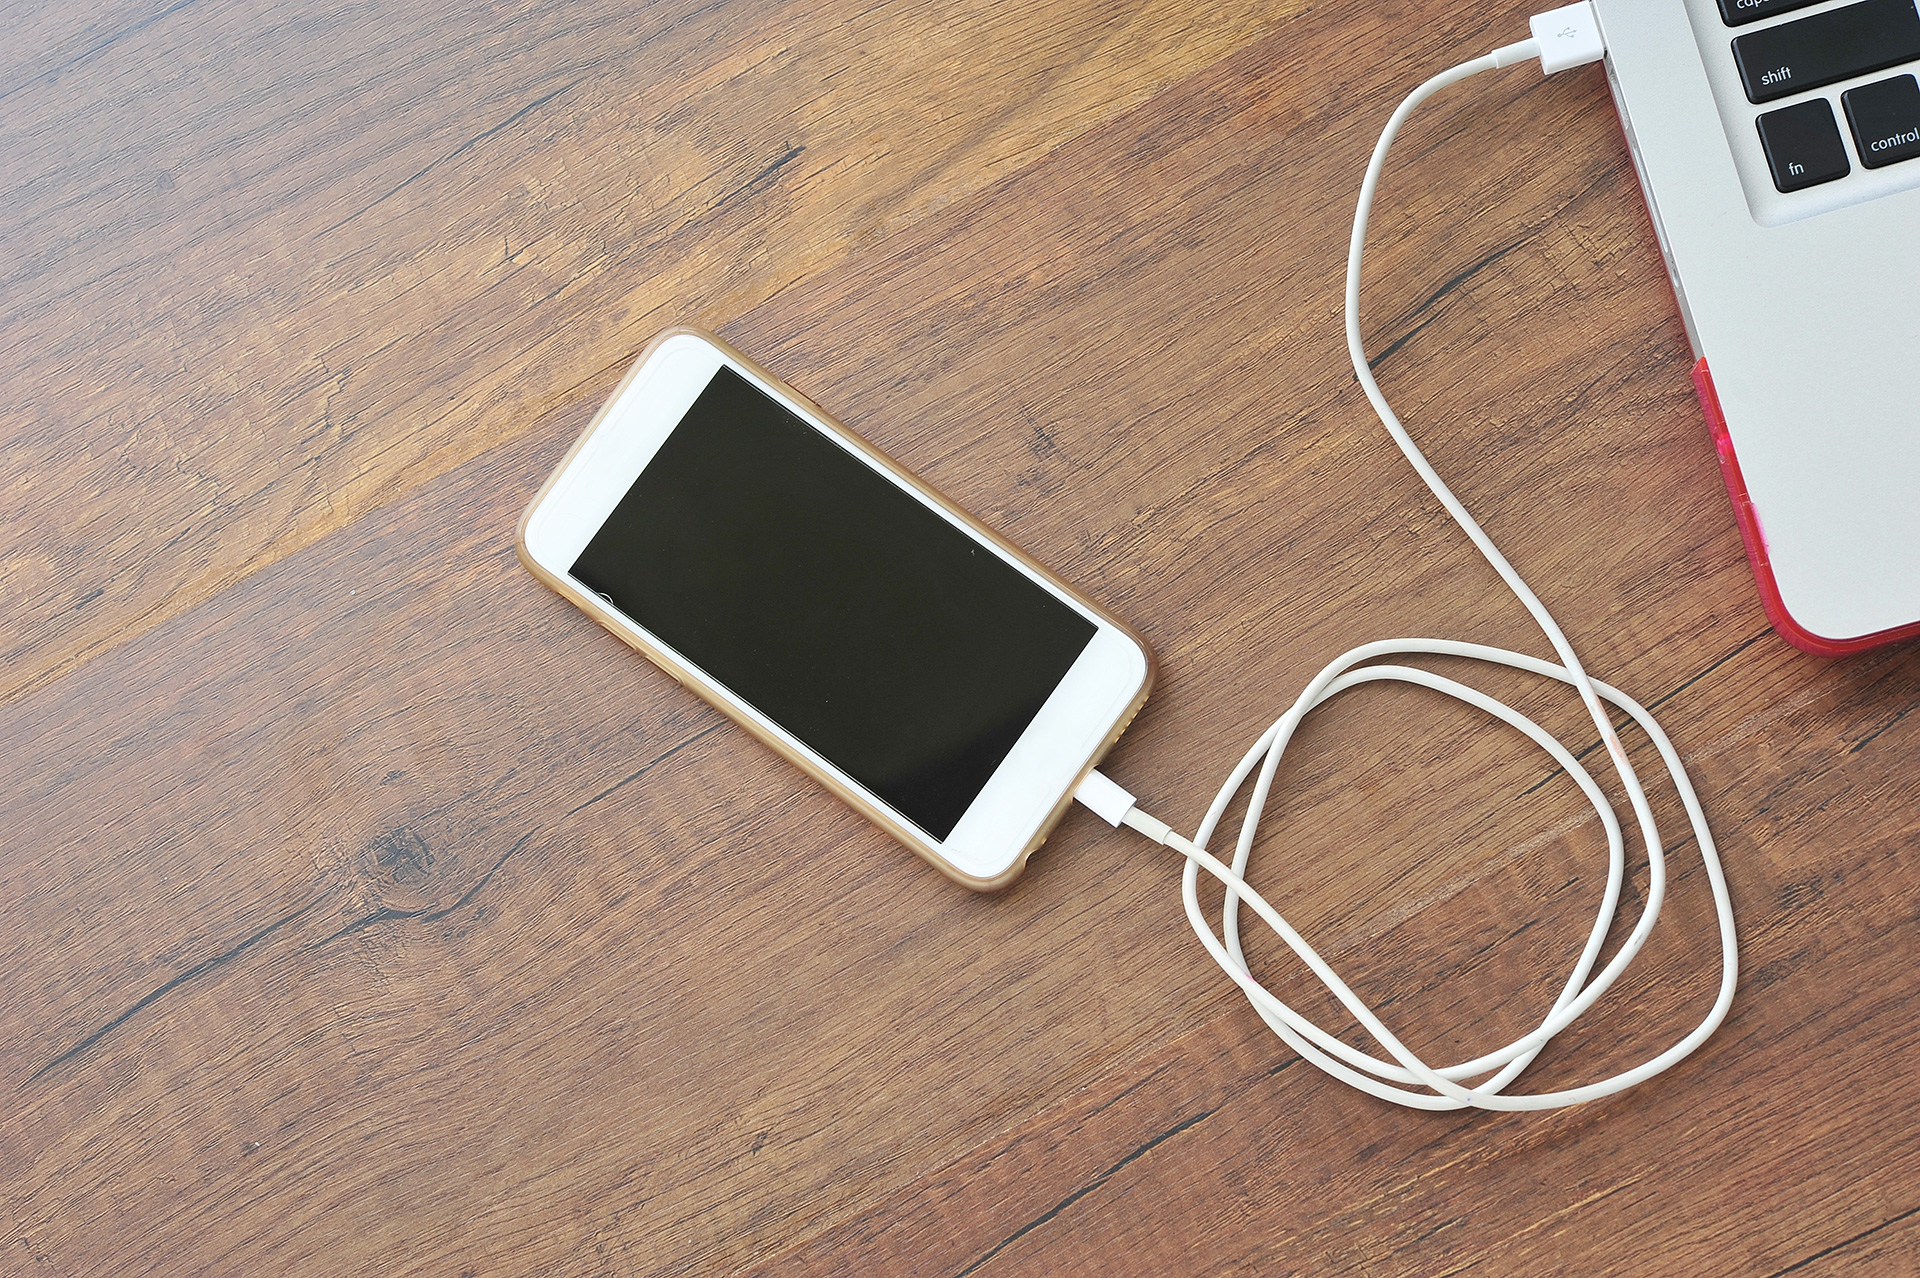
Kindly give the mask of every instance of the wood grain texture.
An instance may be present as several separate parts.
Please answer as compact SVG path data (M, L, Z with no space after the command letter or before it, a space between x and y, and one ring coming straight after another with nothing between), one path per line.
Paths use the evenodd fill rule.
M1511 71L1446 95L1409 125L1375 219L1367 328L1387 393L1603 676L1657 708L1709 807L1741 918L1745 971L1732 1018L1690 1062L1621 1098L1553 1116L1415 1115L1372 1104L1293 1059L1206 962L1178 909L1176 864L1075 814L1010 893L977 898L935 876L542 589L513 560L511 530L529 495L657 326L707 321L1149 635L1165 679L1111 764L1159 816L1190 826L1225 768L1323 662L1360 639L1421 632L1541 649L1522 614L1371 425L1343 359L1337 293L1354 184L1391 102L1456 50L1505 42L1524 13L1382 5L952 9L769 4L288 10L194 1L24 10L0 59L4 233L6 702L0 715L0 1272L30 1274L1783 1274L1920 1270L1915 937L1920 918L1920 650L1819 663L1766 630L1686 377L1685 345L1600 75ZM1539 1017L1586 930L1604 874L1604 840L1576 790L1524 744L1409 689L1365 688L1308 721L1255 866L1289 916L1423 1050L1475 1052ZM1677 838L1668 911L1629 980L1539 1062L1536 1087L1631 1064L1705 1010L1715 946L1695 848ZM1566 697L1474 672L1578 744L1592 740ZM1303 1009L1334 1014L1273 945L1253 944L1255 965Z
M31 534L0 559L0 585L16 603L0 692L36 686L507 437L672 320L715 325L1034 159L1279 22L1289 7L1243 0L1197 10L1165 0L972 9L696 3L364 6L300 17L250 0L187 0L70 27L64 10L29 14L40 57L0 71L8 134L0 178L14 195L0 212L0 348L10 366L0 410L16 428L0 480L0 519Z

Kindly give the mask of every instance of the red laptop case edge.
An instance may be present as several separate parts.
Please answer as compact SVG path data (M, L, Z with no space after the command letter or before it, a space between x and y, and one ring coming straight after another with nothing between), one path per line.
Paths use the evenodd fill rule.
M1795 647L1814 655L1832 658L1847 656L1920 635L1920 622L1849 639L1837 640L1817 635L1800 626L1785 606L1771 568L1765 538L1751 502L1728 431L1706 359L1701 356L1692 368L1692 379L1705 416L1766 615L1775 629Z

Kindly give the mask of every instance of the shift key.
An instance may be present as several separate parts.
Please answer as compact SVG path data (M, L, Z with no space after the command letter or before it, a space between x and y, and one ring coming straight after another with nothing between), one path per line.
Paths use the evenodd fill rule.
M1736 37L1731 44L1748 99L1756 104L1769 101L1920 58L1920 12L1916 12L1915 0L1865 0L1859 3Z

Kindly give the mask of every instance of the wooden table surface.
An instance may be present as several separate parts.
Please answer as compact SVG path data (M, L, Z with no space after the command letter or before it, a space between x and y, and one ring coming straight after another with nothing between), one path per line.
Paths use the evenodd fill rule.
M1164 679L1107 770L1189 830L1231 762L1325 660L1362 640L1424 634L1548 649L1389 445L1345 367L1337 291L1359 172L1391 104L1434 69L1523 35L1527 8L1397 0L1076 0L996 6L777 0L276 6L257 0L107 0L11 5L0 20L0 601L0 1274L1891 1274L1920 1272L1919 646L1827 663L1790 649L1764 622L1688 377L1688 351L1600 70L1511 69L1450 92L1412 122L1383 187L1370 262L1368 339L1388 395L1603 676L1656 708L1691 766L1727 863L1745 962L1732 1016L1698 1054L1648 1086L1557 1115L1415 1114L1365 1099L1295 1059L1208 962L1182 916L1169 854L1074 811L1010 892L976 897L937 876L539 586L514 559L517 515L640 346L670 322L714 327L1141 629ZM1316 715L1285 770L1255 879L1414 1044L1438 1060L1502 1043L1544 1013L1597 905L1605 842L1576 789L1524 741L1429 693L1376 685ZM1599 1077L1663 1048L1708 1007L1717 957L1698 853L1663 788L1676 880L1658 930L1630 977L1522 1080L1533 1090ZM1548 687L1471 673L1590 746L1577 703ZM1310 1013L1334 1015L1294 961L1256 937L1255 968Z

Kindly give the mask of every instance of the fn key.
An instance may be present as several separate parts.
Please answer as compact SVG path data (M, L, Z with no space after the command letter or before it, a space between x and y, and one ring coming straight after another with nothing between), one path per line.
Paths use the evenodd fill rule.
M1851 167L1829 102L1822 97L1758 116L1757 125L1776 188L1783 194L1847 176Z

